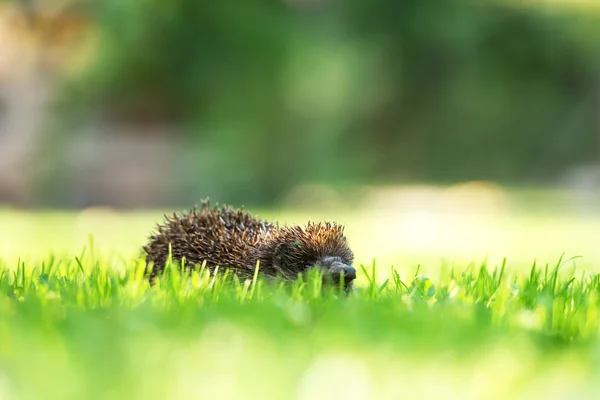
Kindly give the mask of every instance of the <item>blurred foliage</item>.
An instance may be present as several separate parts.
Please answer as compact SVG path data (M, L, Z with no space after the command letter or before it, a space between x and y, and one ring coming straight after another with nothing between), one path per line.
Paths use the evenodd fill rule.
M381 0L336 2L322 1L247 1L232 7L220 2L137 0L106 0L92 5L99 32L99 53L88 70L65 86L68 114L80 118L93 112L125 119L147 118L177 123L181 148L176 177L181 198L192 201L207 194L227 201L270 202L300 182L346 183L488 179L514 183L551 179L567 167L597 159L599 146L597 127L600 15L536 7L517 7L491 2L475 5L468 1L450 0L442 2Z
M598 148L594 123L597 104L596 84L598 67L597 17L587 21L581 16L550 15L537 9L517 9L499 5L459 6L460 2L446 2L432 6L416 2L399 4L388 1L375 1L356 9L354 30L375 41L385 41L385 59L382 70L384 76L390 77L391 94L381 111L368 117L366 125L374 136L381 167L385 171L408 170L414 178L451 180L457 178L511 180L526 178L549 178L564 167L580 161L594 159Z

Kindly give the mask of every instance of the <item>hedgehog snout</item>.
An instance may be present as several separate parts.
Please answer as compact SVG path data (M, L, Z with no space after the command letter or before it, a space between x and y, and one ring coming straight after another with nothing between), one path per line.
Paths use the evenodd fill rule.
M356 279L356 270L351 266L344 263L340 257L325 257L320 260L317 263L320 267L324 269L333 280L335 282L339 282L343 275L343 279L346 285L355 279Z
M356 279L356 270L351 266L343 264L337 264L332 266L329 270L329 272L332 277L334 281L339 282L342 276L344 277L344 283L348 283Z

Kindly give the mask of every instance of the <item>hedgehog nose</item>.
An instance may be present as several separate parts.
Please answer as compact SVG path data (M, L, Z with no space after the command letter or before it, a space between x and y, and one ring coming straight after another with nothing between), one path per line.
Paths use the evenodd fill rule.
M345 281L350 281L356 279L356 270L351 266L345 266L343 270Z
M339 281L342 275L344 278L344 282L349 282L356 279L356 271L353 267L346 265L336 265L331 271L331 275L334 280Z

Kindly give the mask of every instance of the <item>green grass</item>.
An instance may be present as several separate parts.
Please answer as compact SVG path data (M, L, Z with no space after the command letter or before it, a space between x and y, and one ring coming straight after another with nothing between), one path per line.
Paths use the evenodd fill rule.
M600 327L600 275L578 272L570 260L560 260L554 265L532 266L528 272L511 270L510 265L443 265L437 279L424 278L417 269L406 275L382 266L368 265L361 269L362 284L347 298L321 286L315 277L286 286L257 279L243 282L222 271L215 276L203 269L187 277L173 266L154 288L143 279L143 262L95 250L92 241L78 256L61 258L49 256L38 263L1 269L0 273L0 353L0 398L84 399L153 399L226 398L287 399L342 398L346 399L447 398L467 399L546 398L563 394L573 398L594 398L598 393L598 331ZM383 282L375 276L381 268L390 270Z
M258 213L287 223L330 217L344 224L360 270L356 290L348 297L321 288L315 278L284 286L258 280L243 282L222 271L215 277L204 271L182 277L175 267L153 288L143 278L143 262L136 258L139 248L161 212L119 213L99 210L74 213L0 211L0 399L222 399L415 399L533 399L600 398L600 268L600 255L595 233L600 231L600 218L589 216L580 217L557 213L484 215L413 213L395 213L377 208L354 213L338 212Z

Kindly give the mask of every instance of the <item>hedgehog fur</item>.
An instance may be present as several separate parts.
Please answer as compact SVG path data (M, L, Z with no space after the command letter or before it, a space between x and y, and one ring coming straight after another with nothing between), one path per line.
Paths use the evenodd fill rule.
M255 217L242 208L235 209L226 205L212 207L207 199L199 206L190 211L165 217L165 222L157 227L149 242L143 249L146 255L146 261L151 268L150 277L151 282L164 271L165 264L170 253L173 260L180 263L185 258L185 265L193 269L204 263L212 272L216 266L229 268L241 277L247 278L252 277L258 263L260 274L269 277L280 277L286 280L293 280L310 269L316 267L322 269L325 279L331 278L335 283L343 280L346 290L350 289L353 281L356 277L356 272L352 266L354 256L344 235L344 226L329 222L309 223L304 226L281 226Z

